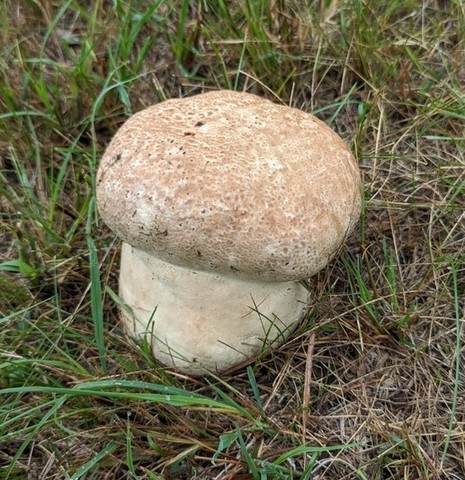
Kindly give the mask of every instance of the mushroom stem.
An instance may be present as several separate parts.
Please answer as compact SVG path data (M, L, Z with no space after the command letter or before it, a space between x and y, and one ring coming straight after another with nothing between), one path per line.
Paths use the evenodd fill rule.
M308 308L308 291L298 282L273 282L239 278L218 273L195 270L167 263L145 252L123 243L120 276L120 296L132 312L123 311L123 320L128 333L135 337L145 337L152 346L154 356L164 364L193 375L205 374L205 369L223 371L254 358L269 347L282 344L305 314Z

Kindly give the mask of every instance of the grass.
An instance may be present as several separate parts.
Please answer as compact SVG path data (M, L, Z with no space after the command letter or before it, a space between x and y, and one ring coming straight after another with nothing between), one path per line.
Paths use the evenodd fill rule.
M45 2L5 0L0 9L0 479L381 479L463 479L465 475L465 359L464 334L465 255L465 96L465 10L461 1L295 1L143 1ZM106 144L128 115L160 100L221 88L245 90L315 113L347 140L360 163L364 181L364 204L360 224L338 258L308 282L316 301L305 322L287 344L243 370L221 377L189 378L158 366L146 346L133 344L123 335L113 291L117 291L119 243L98 219L94 197L95 171Z

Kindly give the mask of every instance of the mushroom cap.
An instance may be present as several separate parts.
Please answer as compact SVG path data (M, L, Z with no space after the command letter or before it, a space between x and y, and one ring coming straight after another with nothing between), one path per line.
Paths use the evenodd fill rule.
M162 260L194 269L272 281L293 281L307 278L323 268L334 255L358 219L361 202L360 172L350 150L337 134L313 115L250 94L231 91L216 91L186 98L168 100L143 110L130 117L114 136L102 158L97 177L97 201L102 220L125 242Z

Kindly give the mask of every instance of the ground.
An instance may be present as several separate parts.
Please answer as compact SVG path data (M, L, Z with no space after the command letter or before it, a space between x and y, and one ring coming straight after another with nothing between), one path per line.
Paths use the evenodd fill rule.
M465 244L465 7L460 0L391 1L232 1L59 1L5 0L0 8L0 479L402 479L465 479L465 357L464 336ZM94 194L96 168L110 138L129 115L156 102L218 88L246 91L316 114L345 138L360 166L363 179L363 209L358 227L329 266L306 282L314 300L306 318L287 344L232 374L191 378L163 368L153 360L146 345L134 343L123 334L116 299L120 243L98 218Z

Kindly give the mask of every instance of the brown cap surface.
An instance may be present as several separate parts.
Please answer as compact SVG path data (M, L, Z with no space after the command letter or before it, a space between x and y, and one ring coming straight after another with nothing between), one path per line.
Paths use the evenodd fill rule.
M347 146L336 133L314 116L296 109L278 105L254 95L229 91L217 91L187 98L169 100L136 113L118 131L103 156L97 178L97 197L100 214L107 225L124 241L165 261L195 269L215 271L274 281L298 280L311 276L326 265L358 219L360 208L360 176L358 167Z

